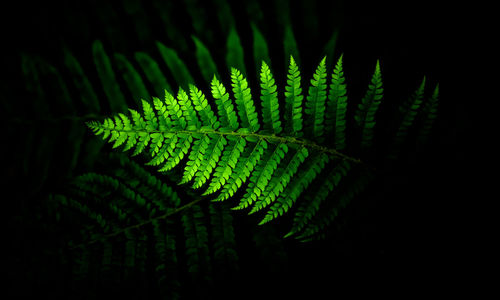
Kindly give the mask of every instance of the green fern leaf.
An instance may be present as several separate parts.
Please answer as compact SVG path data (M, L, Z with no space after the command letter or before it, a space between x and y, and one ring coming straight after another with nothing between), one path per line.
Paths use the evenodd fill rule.
M328 95L328 100L326 109L325 130L328 133L333 133L333 138L335 147L337 150L341 150L345 149L346 143L345 138L347 102L347 94L345 80L343 72L342 63L343 55L341 55L335 67L332 75L330 87Z
M281 143L275 146L273 152L268 152L264 154L264 159L260 161L252 175L246 193L241 200L239 205L233 209L242 209L246 208L252 204L262 193L265 189L272 176L278 165L288 151L288 145Z
M295 176L294 179L287 187L271 207L263 219L260 224L266 223L286 213L293 205L301 194L309 185L325 166L329 159L327 155L323 154L320 154L315 156L307 162L307 166L300 171L298 176ZM285 238L293 233L293 232L286 235Z
M292 158L287 162L285 166L279 168L279 175L274 177L272 181L258 199L254 205L250 213L254 213L261 210L266 207L272 203L276 200L277 196L281 194L287 186L297 171L300 165L307 157L309 153L306 147L302 147L296 151Z
M296 214L294 220L294 222L291 233L299 232L310 222L319 210L321 205L331 191L335 189L351 167L349 163L345 161L342 161L337 163L335 167L326 175L326 178L315 193L314 196L310 197L309 201L304 201L305 205L301 205L298 210Z
M245 183L247 179L253 171L255 167L260 160L264 152L267 148L267 143L263 140L259 140L251 147L246 149L250 149L249 153L244 153L244 159L239 159L231 175L223 187L221 192L218 197L215 201L222 201L227 199L233 196L237 189L241 187L243 183Z
M218 113L222 127L226 128L227 127L231 128L234 131L238 129L239 125L238 119L235 110L234 106L225 88L221 82L214 76L211 83L211 91L218 109Z
M223 136L219 135L210 139L205 155L202 161L198 170L195 175L195 181L192 188L200 188L209 178L212 172L215 168L222 154L222 150L227 143L227 140Z
M190 85L190 96L194 106L196 110L200 115L203 126L207 126L217 130L220 124L208 103L203 93L197 88L193 85Z
M173 126L173 122L170 117L168 112L167 107L163 101L156 97L153 97L153 103L158 115L158 127L159 131L164 131ZM145 124L143 128L146 128Z
M254 23L251 23L252 34L253 38L253 48L254 60L256 67L256 73L259 74L259 63L263 61L268 64L270 64L269 53L267 43L263 35L258 28Z
M184 212L182 216L183 227L184 229L184 234L186 238L186 250L188 271L194 280L210 280L211 269L208 245L208 231L203 221L204 215L201 209L198 205L193 205L192 207Z
M86 123L94 133L113 143L114 148L123 146L125 150L134 149L134 156L149 149L150 161L146 164L159 166L159 171L169 171L186 160L180 184L191 182L194 189L205 187L203 196L220 192L213 200L224 201L234 196L246 184L246 190L235 209L244 209L251 207L249 214L265 210L261 225L287 213L314 180L314 187L319 187L300 202L294 216L294 226L287 236L293 235L303 238L320 231L323 225L331 221L319 221L317 228L308 226L317 216L327 197L335 192L340 181L354 165L361 165L361 160L339 152L346 148L346 127L347 94L341 54L333 71L331 82L327 85L326 57L321 60L308 87L304 116L302 112L303 101L300 72L292 56L290 60L284 96L284 129L281 124L277 86L267 63L262 62L260 72L262 118L254 105L248 81L236 68L231 68L231 81L234 104L229 93L217 77L213 76L210 85L216 113L202 91L193 85L189 84L189 96L180 88L176 98L166 91L164 101L153 97L153 106L142 99L143 114L130 110L131 118L123 114L105 119L103 123L91 122ZM375 115L382 98L383 88L378 61L368 90L355 112L355 122L361 130L362 148L366 150L372 144ZM407 112L412 111L410 123L414 120L413 112L420 107L423 91L423 86ZM434 107L431 103L437 102L437 91L428 104L429 120L433 119ZM333 140L323 143L326 133L333 135ZM346 204L354 193L350 193L342 199ZM327 165L334 168L329 171L323 171ZM323 172L325 176L317 176Z
M154 111L149 102L142 100L142 104L144 113L144 117L146 121L146 125L145 129L149 131L156 131L159 129L158 120Z
M215 275L220 274L223 279L235 274L238 270L238 264L237 266L238 256L236 249L235 233L232 225L233 219L230 213L230 211L225 204L220 205L209 205L210 220L214 252L213 258L214 262L214 271Z
M230 69L235 68L239 70L244 74L246 74L245 62L244 61L244 51L241 42L240 38L234 26L233 25L230 29L227 39L226 46L226 64Z
M379 61L377 61L374 73L367 91L364 97L359 105L354 117L357 124L361 131L361 147L366 149L370 147L374 136L375 116L383 96L382 80Z
M400 148L408 134L409 129L413 124L422 104L424 95L425 83L425 77L424 77L419 87L410 98L409 101L405 103L400 107L400 111L403 115L400 125L395 135L394 140L391 147L391 151L388 158L396 159L400 151Z
M305 104L305 113L306 117L305 122L305 129L307 134L321 141L323 140L325 111L326 91L327 88L326 79L327 74L326 69L326 57L324 57L318 66L313 77L311 80L308 95Z
M201 128L201 123L198 117L198 115L192 105L192 101L187 94L181 87L178 92L177 99L182 111L183 116L187 123L187 130L195 130Z
M279 109L276 84L271 72L267 64L263 60L262 63L260 76L261 82L261 96L263 116L263 129L278 135L282 131L280 118L279 117Z
M175 167L177 166L187 153L191 146L192 142L192 136L186 135L179 141L178 141L176 146L172 150L172 152L170 152L171 156L167 159L163 166L157 171L161 172L164 172L169 171Z
M198 171L205 156L208 146L211 141L208 136L205 135L201 138L196 140L191 151L189 155L188 161L185 168L184 173L182 180L180 183L181 185L190 181Z
M172 121L173 125L181 129L185 129L187 125L187 123L184 117L183 112L176 98L169 93L169 92L165 90L165 93L164 102L166 106L166 111Z
M114 57L118 70L121 74L124 80L132 95L136 96L134 100L143 98L144 99L150 99L149 93L141 77L137 71L130 62L124 55L115 52ZM141 104L136 102L137 106Z
M430 132L437 117L438 106L439 98L439 83L435 88L430 98L425 102L422 110L424 116L417 134L417 140L420 146L424 144L427 140L430 134Z
M300 64L300 57L296 39L295 38L292 28L293 27L289 24L285 26L284 30L284 34L283 43L284 51L285 65L289 63L288 61L290 57L294 57L298 64Z
M232 86L236 104L240 118L242 127L250 129L251 132L255 132L259 130L259 126L257 114L252 98L250 89L248 83L246 79L238 69L232 68L231 73Z
M160 95L164 93L164 89L171 93L173 92L172 88L167 81L165 76L161 70L157 62L153 59L147 54L142 52L135 52L135 59L143 71L145 75L147 80L150 82L154 89L156 95Z
M209 50L206 47L197 37L191 35L191 37L195 44L196 49L195 53L200 71L206 81L209 82L213 75L218 73L216 65Z
M127 109L127 105L123 94L116 80L116 76L112 68L110 60L104 49L103 43L97 40L93 44L92 48L94 61L96 66L96 68L110 106L111 111L115 113L121 112L125 112Z
M236 141L229 141L229 145L224 152L215 171L214 176L208 188L204 193L204 195L210 194L215 192L219 190L227 181L236 167L237 162L246 145L246 140L240 136Z
M302 121L303 121L302 112L302 104L303 98L302 93L300 72L296 63L293 57L294 56L290 56L290 61L287 78L287 84L285 88L285 101L286 103L284 119L285 117L285 130L287 134L292 134L295 136L302 136L302 130L303 126Z
M365 170L361 170L357 177L355 177L353 181L345 186L341 191L336 194L336 202L328 208L322 209L322 216L314 218L312 221L307 224L300 234L295 237L298 239L304 241L308 241L317 238L322 238L317 234L326 228L338 216L340 209L345 207L354 197L363 191L373 175Z
M161 43L157 41L157 47L166 64L170 70L178 85L186 89L187 89L188 85L194 83L192 76L189 71L189 70L183 61L179 57L177 53L174 49L167 47Z
M87 76L85 75L80 63L78 61L68 49L64 47L64 63L70 74L73 79L73 82L78 91L82 102L87 111L94 113L98 113L101 109L101 105L92 85L89 80Z

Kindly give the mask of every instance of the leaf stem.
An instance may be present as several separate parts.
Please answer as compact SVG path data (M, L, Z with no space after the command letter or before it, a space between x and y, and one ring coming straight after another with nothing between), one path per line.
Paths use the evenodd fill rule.
M128 230L140 228L151 223L156 220L165 219L184 210L189 208L194 205L209 197L201 197L194 200L182 206L176 208L162 215L152 218L140 223L129 226L123 228L108 234L103 235L95 239L72 246L69 247L71 250L77 248L90 245L98 242L121 234Z
M331 155L338 158L358 164L363 163L360 159L349 156L340 152L335 149L320 145L312 141L306 139L289 136L284 137L271 134L263 134L252 132L219 131L211 129L202 129L194 131L190 130L176 130L170 131L148 130L144 129L124 130L110 129L106 128L106 130L113 130L119 132L144 132L149 134L156 133L190 134L188 135L199 134L212 134L229 136L250 137L258 139L263 139L272 143L276 143L295 144L299 146L304 146L311 149Z

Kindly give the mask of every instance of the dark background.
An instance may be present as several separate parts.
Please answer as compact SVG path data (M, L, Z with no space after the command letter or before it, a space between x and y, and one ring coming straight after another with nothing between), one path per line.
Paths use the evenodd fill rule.
M415 163L411 163L398 173L389 175L380 183L384 187L375 190L370 196L353 202L339 222L344 224L332 238L321 243L301 244L289 240L285 244L289 257L289 264L282 273L268 280L274 283L286 282L291 291L300 286L323 290L363 279L383 282L382 289L396 283L415 285L410 278L422 273L422 286L438 285L442 276L455 268L453 260L457 254L454 242L462 229L455 214L460 188L464 182L461 175L464 154L458 143L463 127L461 120L465 117L464 104L456 94L454 60L451 47L458 30L454 21L452 8L429 1L420 1L413 4L371 1L363 4L352 1L297 1L291 3L291 16L298 45L301 53L303 74L310 73L321 58L319 52L335 28L340 32L335 55L344 53L344 67L352 98L361 98L376 61L380 59L387 98L408 97L425 75L430 86L440 83L440 112L431 146L433 150ZM65 2L43 1L17 1L2 8L2 77L1 84L3 101L20 101L29 106L20 66L20 53L36 54L52 62L60 62L61 46L66 46L88 66L92 65L91 44L96 39L101 39L107 50L129 54L135 51L154 52L154 40L170 43L151 5L147 1L143 3L151 30L149 39L140 39L134 32L134 20L127 15L119 2L109 3L116 10L106 26L97 16L104 5L99 1L71 1ZM5 143L2 147L5 152L6 191L4 201L8 202L9 229L14 257L6 257L13 265L9 270L15 278L31 278L22 276L25 247L38 244L26 228L20 228L20 219L31 214L32 210L40 205L37 201L40 194L58 187L50 184L34 195L22 185L26 178L17 171L18 158L9 160L17 146ZM259 24L268 41L272 58L283 49L275 39L280 34L275 28L280 12L276 7L270 6L263 10L263 21ZM251 33L244 5L230 2L244 46L251 45ZM178 9L174 21L187 36L195 31L180 1L173 5ZM249 286L256 284L259 264L255 264L251 253L245 253L242 263L247 265ZM112 24L122 38L120 43L107 42L105 31ZM243 234L256 222L246 221L240 226ZM221 48L225 47L225 37L218 36L214 26L214 42L222 37ZM4 115L3 126L18 126ZM275 70L285 70L278 56ZM214 55L215 61L224 62L222 52ZM13 286L30 286L30 282L24 281ZM179 53L186 58L189 54L189 50ZM257 1L265 8L268 1ZM196 63L186 61L191 68Z

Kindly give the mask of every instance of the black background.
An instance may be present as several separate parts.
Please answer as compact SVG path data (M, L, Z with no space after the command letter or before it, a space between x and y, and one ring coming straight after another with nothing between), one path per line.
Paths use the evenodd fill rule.
M268 278L269 282L286 284L291 291L304 287L319 291L339 288L362 279L382 282L381 289L389 288L396 283L420 288L440 285L441 278L456 268L454 261L459 251L455 244L462 229L456 212L461 186L465 185L461 175L464 154L458 144L463 128L461 120L465 118L464 103L456 94L454 62L456 58L452 45L460 29L453 17L453 8L433 1L420 1L410 4L373 1L361 4L356 1L330 2L292 2L291 16L302 57L304 73L311 72L321 58L318 50L326 41L334 28L341 29L336 54L344 53L344 69L351 84L352 98L361 97L376 60L380 58L386 92L390 97L407 96L414 90L424 75L432 87L439 81L441 90L440 113L431 152L401 176L388 177L382 190L349 207L347 225L331 240L322 243L302 244L286 241L290 264L278 277ZM66 45L87 64L91 65L91 44L94 39L104 40L103 29L95 16L100 2L17 1L2 8L2 89L13 97L4 101L26 101L20 65L20 53L35 53L51 61L60 61L61 45ZM126 37L123 48L115 49L104 41L107 49L128 54L139 50L147 52L155 49L154 40L165 41L160 21L151 17L152 36L150 41L139 41L133 34L123 33ZM8 190L18 195L7 201L22 201L22 178L16 177L15 162L9 162ZM251 33L248 27L243 26L248 20L242 5L231 3L244 45L252 42L246 38ZM37 199L23 199L23 204L11 203L7 214L12 218L22 216ZM264 11L266 32L271 41L276 34L272 29L279 10L272 8ZM317 32L313 34L308 30L313 26L299 17L306 11L304 3L318 16ZM133 21L124 17L121 5L113 2L123 30L131 30ZM187 35L193 32L185 12L180 11L176 21ZM258 271L257 267L252 269L251 253L247 253L249 271L248 286L256 285ZM15 244L23 240L21 228L9 228ZM24 257L18 252L7 259L21 264ZM281 45L270 44L271 55L280 51ZM9 272L22 272L23 267L14 264ZM14 287L29 286L29 282L15 283ZM78 25L79 20L87 22L85 27ZM13 295L26 293L13 289ZM23 248L16 244L13 249L18 250ZM5 121L4 126L16 126ZM252 221L244 226L253 226ZM86 27L89 31L79 30ZM266 1L260 1L262 7Z

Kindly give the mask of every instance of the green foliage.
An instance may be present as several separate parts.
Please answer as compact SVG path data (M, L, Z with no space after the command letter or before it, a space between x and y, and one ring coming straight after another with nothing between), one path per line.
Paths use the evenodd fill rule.
M122 75L131 94L133 95L137 95L136 101L136 105L140 104L138 100L142 98L145 99L150 99L149 93L141 77L132 65L125 56L121 54L115 53L114 57L118 70Z
M382 99L383 95L382 81L379 61L377 61L376 67L367 91L356 111L355 118L354 116L357 125L361 131L361 147L365 149L371 147L374 135L375 120L375 116Z
M418 133L417 140L421 147L426 142L429 136L434 123L437 117L439 96L439 83L435 88L430 98L424 105L423 110L422 108L423 119Z
M300 72L297 65L294 60L293 56L290 56L290 63L287 78L287 83L284 94L286 103L284 118L286 122L285 129L287 134L291 134L296 136L300 136L302 131L303 126L302 119L302 104L303 98L302 93Z
M196 37L192 36L194 42L196 47L196 51L195 53L196 57L199 67L201 73L206 82L210 81L210 80L215 73L217 76L217 68L215 63L210 52L202 42Z
M66 47L64 50L64 62L79 93L82 101L87 111L95 113L99 113L101 109L100 104L97 97L95 92L89 80L85 74L79 62Z
M157 62L152 59L147 53L140 52L135 53L135 58L138 63L142 69L147 79L153 86L157 95L160 95L165 89L170 92L173 91L166 79Z
M325 109L326 93L327 88L326 79L327 75L326 68L326 57L324 57L318 66L313 77L311 80L308 95L305 104L305 130L307 135L319 140L321 142L323 141Z
M157 47L162 57L165 62L178 85L187 90L188 85L194 83L194 79L193 79L191 74L185 64L183 60L182 60L174 49L167 47L160 42L157 42Z
M93 121L86 123L94 133L113 143L113 149L124 144L124 150L134 149L134 155L146 151L151 160L148 164L158 166L160 172L171 170L186 158L181 184L193 181L192 187L196 189L205 188L204 195L217 194L215 201L223 201L236 195L239 190L246 190L238 200L237 210L250 208L250 214L265 211L261 225L287 213L303 193L308 196L298 204L291 233L305 239L322 230L331 220L320 215L328 195L336 194L338 187L349 186L360 174L371 173L372 169L359 159L339 151L346 149L347 121L347 93L341 56L338 60L331 77L331 83L327 85L326 57L321 60L310 82L308 95L304 104L305 114L302 114L301 76L293 57L291 57L285 94L284 131L282 130L277 87L269 66L263 60L260 73L261 101L261 111L255 107L248 81L239 70L231 68L231 79L234 102L222 83L214 76L211 82L212 98L208 99L195 85L189 85L189 96L180 88L177 98L166 91L165 101L153 97L154 106L143 100L143 114L130 110L132 120L124 114L106 119L101 123ZM375 115L382 97L382 87L380 67L378 62L367 92L359 104L354 116L356 124L361 131L361 149L371 148L375 123ZM396 144L407 134L421 105L424 86L423 82L410 102L403 108L405 115L396 135ZM354 195L360 193L364 185L358 184L336 206L335 210L346 205ZM217 109L217 113L213 113L211 102Z
M267 64L263 60L260 74L261 84L261 96L263 116L263 130L269 131L275 134L280 134L282 130L281 123L279 116L279 107L277 93L277 88L272 74Z
M177 4L156 0L144 7L138 0L128 0L117 13L110 4L93 4L104 9L96 10L107 40L94 42L89 61L64 47L61 64L51 63L35 55L22 55L22 68L32 105L25 107L26 102L4 104L7 112L14 113L38 126L10 140L22 149L22 172L38 180L25 189L37 197L37 191L52 190L73 174L90 172L76 178L69 187L53 195L47 205L58 220L56 228L67 228L57 245L64 267L73 272L68 282L81 284L91 294L100 294L96 285L111 286L118 281L142 291L160 292L165 298L174 299L185 293L201 299L215 283L227 288L239 268L232 217L237 214L229 208L246 210L260 219L262 225L283 217L283 224L292 224L288 235L304 241L325 237L337 217L353 198L361 194L372 178L385 171L386 159L399 159L405 150L412 151L414 139L419 147L425 143L437 118L439 86L427 97L424 84L402 105L395 129L380 128L376 115L383 94L379 63L365 97L361 100L348 93L342 56L334 62L338 31L334 29L325 46L305 43L309 49L324 49L317 54L326 55L313 74L300 72L299 52L310 54L296 41L287 1L276 1L276 9L287 11L278 16L279 28L267 29L257 0L247 3L252 21L248 26L235 18L226 0L213 0L214 11L203 11L202 0ZM275 265L275 258L285 261L279 238L271 237L274 227L269 224L253 232L257 256ZM102 141L84 133L83 121L88 121L91 128L112 143L109 148L130 151L137 163L113 154L100 169L94 162L103 154ZM160 16L161 29L149 29L145 8ZM187 16L191 18L194 33L184 33L176 21ZM116 15L123 10L134 21L121 30ZM305 14L312 22L303 23L313 28L319 24L309 9ZM161 41L148 40L156 30L166 34ZM286 75L277 70L283 57L288 68ZM281 35L282 46L274 47L272 38ZM215 12L220 24L207 19L210 12ZM395 133L394 137L378 139L378 133ZM249 78L246 71L256 69L256 78ZM306 67L312 62L303 55L302 61ZM212 30L215 23L221 27L220 34ZM150 169L159 169L162 174L151 175ZM114 115L110 118L101 117L100 112ZM187 9L187 15L176 11L180 8ZM275 56L282 49L285 57ZM14 130L8 125L8 136ZM304 100L303 87L308 92Z
M121 154L111 154L106 161L107 167L112 167L112 174L86 173L75 178L65 192L51 195L51 202L54 206L59 225L70 227L64 238L68 239L69 247L65 254L72 257L69 268L73 271L74 283L96 280L103 280L109 284L120 281L133 283L136 288L148 275L151 269L156 280L156 285L163 297L170 299L179 299L181 292L180 280L183 272L187 272L200 297L208 292L214 281L233 276L238 276L239 270L233 223L229 208L225 205L209 203L208 213L203 212L207 207L192 203L182 208L179 195L161 179ZM179 236L178 226L183 228ZM186 257L182 261L178 257ZM87 224L82 228L80 224ZM173 214L180 212L179 216Z
M334 144L336 149L343 150L346 145L345 137L347 104L347 91L342 66L342 60L343 56L341 55L333 71L331 81L326 109L325 128L326 132L334 132Z
M240 71L232 67L231 72L231 78L234 96L240 119L242 128L248 128L251 132L255 132L259 130L259 126L256 109L255 109L250 89L246 78L242 75Z
M269 52L268 48L267 43L263 35L255 24L251 23L251 27L253 35L253 46L254 62L256 66L256 72L258 75L261 71L260 69L259 71L259 66L260 62L265 62L266 64L270 64L271 62L269 56Z
M92 48L94 60L98 74L100 78L103 83L104 91L109 101L110 108L112 112L117 113L126 111L128 106L126 102L125 98L117 82L116 77L109 58L104 49L103 44L99 41L95 41Z
M244 74L246 74L246 69L244 59L244 52L239 35L234 27L231 27L227 38L226 47L227 51L226 52L226 64L230 70L230 68L235 68L239 70Z
M423 101L425 85L426 78L424 77L419 87L410 98L407 102L403 103L399 109L402 116L400 125L396 132L389 156L392 158L397 158L400 148L408 134L410 128L413 124L419 111Z

